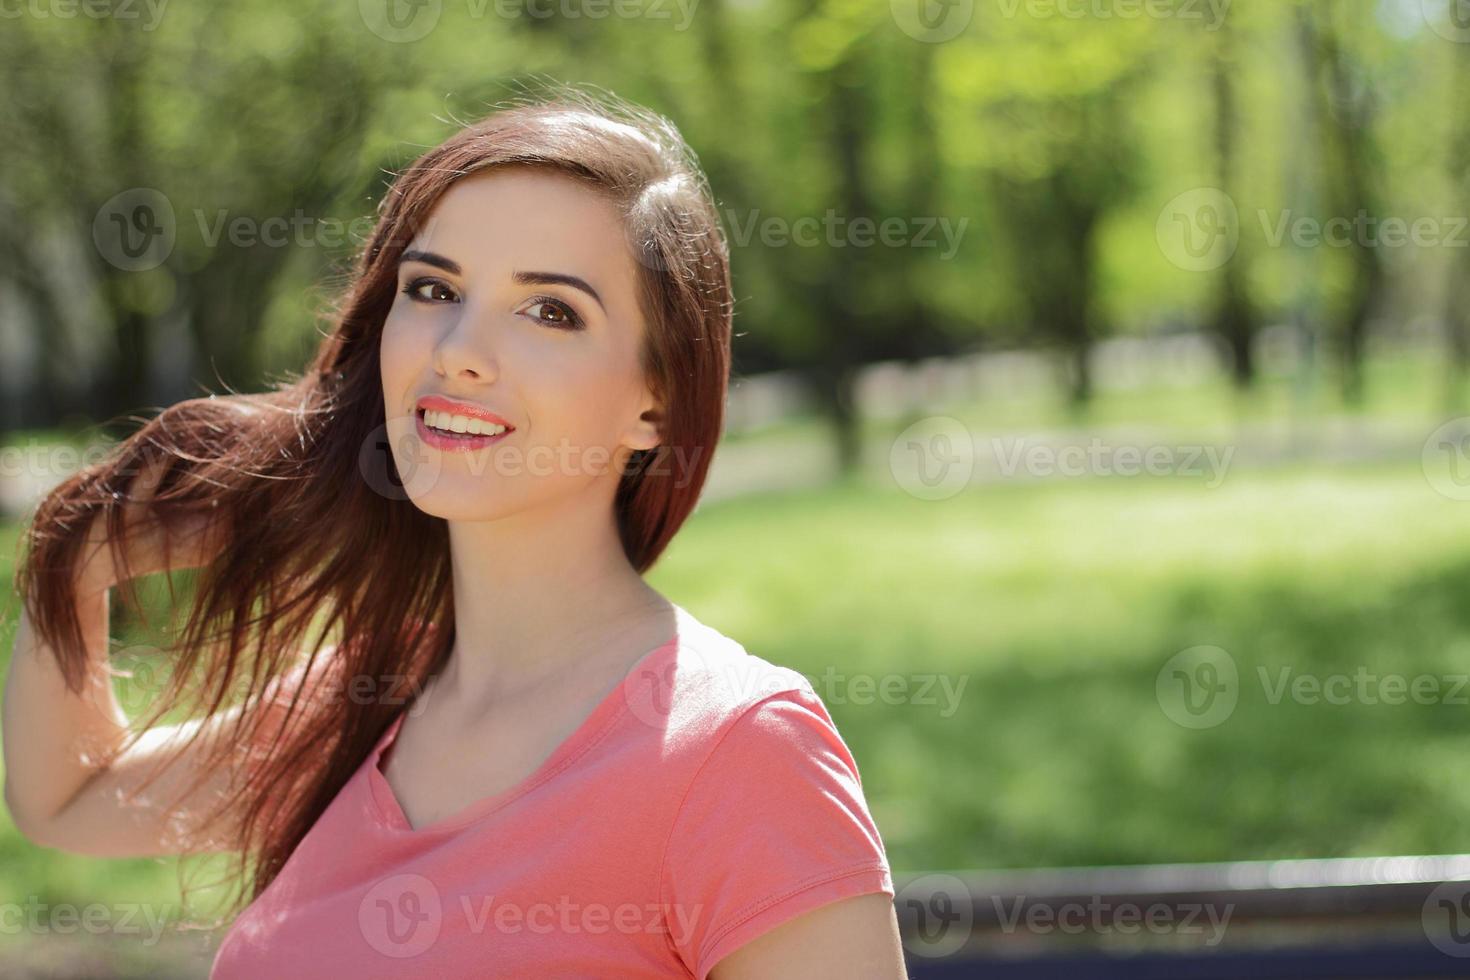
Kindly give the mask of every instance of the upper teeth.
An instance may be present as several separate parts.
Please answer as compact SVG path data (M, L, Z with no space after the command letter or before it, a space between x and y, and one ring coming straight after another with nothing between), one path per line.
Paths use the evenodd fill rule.
M428 427L450 432L489 435L495 435L505 431L505 426L493 424L477 418L445 412L425 410L425 423Z

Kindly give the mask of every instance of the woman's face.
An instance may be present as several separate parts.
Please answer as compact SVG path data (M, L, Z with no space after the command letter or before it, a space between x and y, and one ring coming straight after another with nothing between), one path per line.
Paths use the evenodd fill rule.
M396 296L381 335L381 362L388 440L406 494L425 512L451 520L488 520L618 481L628 452L658 445L657 406L644 380L639 357L645 330L635 291L636 267L615 208L600 195L566 177L520 167L490 171L460 179L445 193L399 263ZM424 415L420 400L437 395L461 406L465 416L487 411L510 426L502 436L449 443L424 427L427 421L453 425L447 415Z

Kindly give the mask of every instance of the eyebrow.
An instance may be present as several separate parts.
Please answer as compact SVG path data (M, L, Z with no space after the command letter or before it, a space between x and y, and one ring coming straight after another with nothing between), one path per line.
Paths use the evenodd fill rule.
M606 313L606 307L598 292L586 281L574 275L553 272L516 270L511 274L515 282L525 285L548 284L559 284L577 289L591 296ZM400 256L400 263L415 261L438 267L458 277L463 274L462 267L451 259L436 253L419 250L407 250Z

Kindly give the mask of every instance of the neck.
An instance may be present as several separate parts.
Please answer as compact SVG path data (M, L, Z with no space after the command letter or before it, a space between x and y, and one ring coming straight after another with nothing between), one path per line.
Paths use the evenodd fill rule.
M586 501L571 497L489 522L449 522L454 607L455 645L435 686L445 699L473 715L500 701L585 680L595 686L606 672L631 665L637 657L667 640L674 630L673 604L646 583L626 559L610 508L588 507Z

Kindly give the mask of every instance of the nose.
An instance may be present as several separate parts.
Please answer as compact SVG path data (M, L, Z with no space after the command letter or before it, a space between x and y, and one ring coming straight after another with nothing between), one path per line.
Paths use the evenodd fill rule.
M460 314L434 347L433 361L436 372L447 378L463 378L484 382L491 381L498 377L498 362L490 340L493 331L489 326L490 316L476 314L470 306L464 305Z

